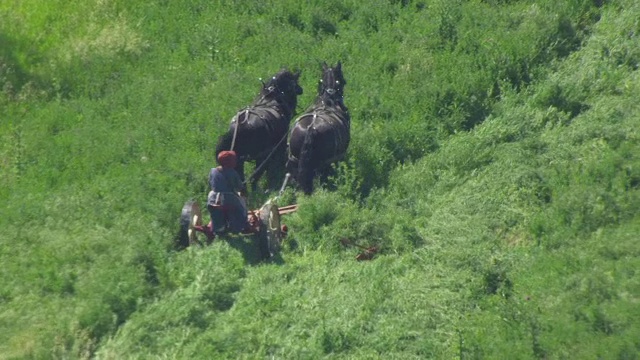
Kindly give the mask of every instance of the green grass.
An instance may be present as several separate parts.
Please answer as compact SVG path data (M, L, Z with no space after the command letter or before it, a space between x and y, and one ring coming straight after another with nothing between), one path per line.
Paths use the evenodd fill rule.
M461 358L638 359L640 352L639 260L640 194L639 26L640 7L633 1L347 1L191 2L69 1L0 3L0 295L0 359L81 358L231 358L440 359ZM341 59L347 80L345 101L352 115L352 140L346 161L339 165L333 182L308 198L289 188L281 204L299 203L299 211L284 218L291 231L281 253L271 262L260 262L252 238L234 237L206 246L175 250L179 211L188 199L204 200L215 143L236 110L248 104L259 91L260 81L284 67L302 70L299 112L313 101L322 61L334 63ZM381 249L374 261L357 262L354 257L363 249L342 246L341 239ZM253 193L250 207L259 207L271 194Z

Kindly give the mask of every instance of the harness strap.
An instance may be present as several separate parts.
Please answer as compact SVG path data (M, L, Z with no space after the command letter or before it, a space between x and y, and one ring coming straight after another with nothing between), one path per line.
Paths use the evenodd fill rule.
M260 109L269 113L274 117L277 117L278 115L282 115L279 111L272 107L266 106L261 106L259 107L255 106L251 106L239 111L231 120L232 125L235 121L234 133L232 138L232 142L230 150L234 149L236 139L239 126L239 124L248 121L249 114L253 114L257 116L263 120L265 120L266 116L262 115ZM241 123L239 120L239 114L245 114L244 119ZM269 148L262 153L259 154L255 157L258 157L265 153L269 152ZM268 122L265 123L269 126Z
M346 152L342 152L338 154L337 154L321 163L320 165L326 165L343 159ZM291 154L289 154L288 159L288 161L292 162L297 163L299 159L295 156Z
M230 149L232 152L233 150L235 145L235 141L237 136L237 132L239 127L239 123L237 120L237 113L233 120L232 121L236 120L236 125L234 129L234 133L232 139L232 143ZM245 110L245 120L246 120L248 116L249 110Z
M275 117L279 115L283 115L273 106L266 104L262 105L256 106L256 105L245 108L241 110L232 118L231 123L235 122L239 122L238 119L238 115L244 113L245 117L243 122L247 121L250 113L256 115L262 119L265 119L265 115L261 114L261 110L268 112Z

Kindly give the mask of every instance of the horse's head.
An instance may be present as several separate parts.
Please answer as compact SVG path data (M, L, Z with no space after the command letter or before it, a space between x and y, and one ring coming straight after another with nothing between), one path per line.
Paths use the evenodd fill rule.
M318 85L318 96L323 97L327 97L342 102L344 87L346 85L346 81L343 75L340 60L335 67L330 67L324 61L322 65L323 73Z
M263 84L263 88L261 92L263 98L274 98L280 100L284 100L290 103L293 102L295 107L297 96L303 93L302 87L297 83L300 76L300 71L292 72L283 68L282 70L275 74L268 82Z

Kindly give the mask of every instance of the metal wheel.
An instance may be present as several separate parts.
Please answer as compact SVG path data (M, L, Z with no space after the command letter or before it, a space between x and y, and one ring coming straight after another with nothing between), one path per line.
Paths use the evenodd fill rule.
M180 245L185 246L190 246L196 244L202 245L204 243L199 238L199 232L194 229L194 226L202 226L202 213L196 201L188 201L183 207L181 212L179 237Z
M277 206L268 202L260 210L259 216L260 220L260 230L258 234L259 245L262 253L265 258L269 258L275 254L280 250L282 239L279 210Z

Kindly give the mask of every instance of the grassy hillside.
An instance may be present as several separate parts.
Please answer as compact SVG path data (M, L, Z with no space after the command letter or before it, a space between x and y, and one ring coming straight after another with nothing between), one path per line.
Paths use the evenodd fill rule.
M469 358L638 359L640 355L640 105L636 99L640 89L640 6L634 0L606 1L293 1L51 1L0 2L0 223L0 359L44 358L309 358L380 359ZM322 62L342 61L347 83L344 97L352 118L352 141L346 161L339 165L333 183L308 198L289 188L282 203L299 203L299 211L285 218L291 231L282 253L274 261L260 262L250 238L232 237L205 247L176 251L175 238L181 206L190 198L204 200L216 140L236 110L250 103L264 79L283 67L302 70L300 111L313 100ZM341 237L382 250L370 263L353 260L359 249L342 247ZM258 207L270 194L251 194L252 207Z

